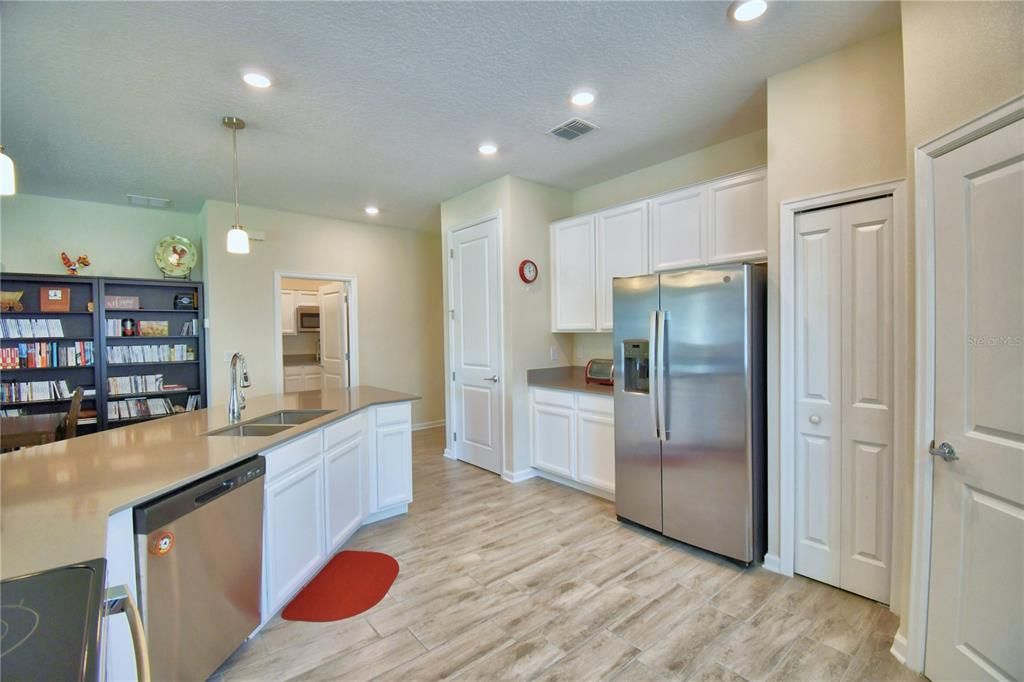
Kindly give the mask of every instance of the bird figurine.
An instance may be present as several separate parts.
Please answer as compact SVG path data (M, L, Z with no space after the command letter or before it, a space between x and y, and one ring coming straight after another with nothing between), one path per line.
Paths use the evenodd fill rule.
M62 251L61 254L61 259L63 264L67 270L68 274L73 275L79 274L79 269L90 266L91 262L86 254L80 255L77 259L73 260L69 257L67 253Z

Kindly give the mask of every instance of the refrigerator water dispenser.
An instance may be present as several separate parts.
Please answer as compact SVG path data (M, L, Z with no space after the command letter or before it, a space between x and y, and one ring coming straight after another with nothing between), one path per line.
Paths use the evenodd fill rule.
M623 356L624 364L623 375L624 391L632 393L649 394L649 369L650 365L649 352L649 341L644 339L628 339L623 341Z

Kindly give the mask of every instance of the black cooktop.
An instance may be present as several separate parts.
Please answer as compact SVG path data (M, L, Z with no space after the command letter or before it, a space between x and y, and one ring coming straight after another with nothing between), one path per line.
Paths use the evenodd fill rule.
M96 559L7 580L0 583L0 668L5 682L29 680L96 680L98 675L99 641L105 583L106 560Z

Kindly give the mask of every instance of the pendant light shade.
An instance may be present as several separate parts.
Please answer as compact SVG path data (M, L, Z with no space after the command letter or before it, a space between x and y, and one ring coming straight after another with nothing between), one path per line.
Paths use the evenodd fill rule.
M236 225L228 231L226 245L228 253L239 254L246 254L250 253L249 235L241 226Z
M232 130L233 154L233 169L235 201L234 205L235 219L231 229L227 232L226 248L229 253L238 254L250 254L250 246L248 234L240 223L239 216L239 190L237 152L237 131L245 128L244 120L231 116L225 116L222 120L223 125Z
M0 144L0 196L7 196L16 194L15 166L12 159L4 153L4 147Z

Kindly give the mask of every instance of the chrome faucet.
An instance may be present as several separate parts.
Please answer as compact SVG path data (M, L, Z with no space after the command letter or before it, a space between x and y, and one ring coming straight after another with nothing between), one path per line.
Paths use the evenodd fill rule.
M230 423L237 423L241 418L241 412L246 406L244 394L241 393L240 388L247 388L251 386L247 369L247 364L244 355L238 351L231 356L230 367L230 393L228 407L228 417ZM241 377L238 373L239 365L241 369Z

